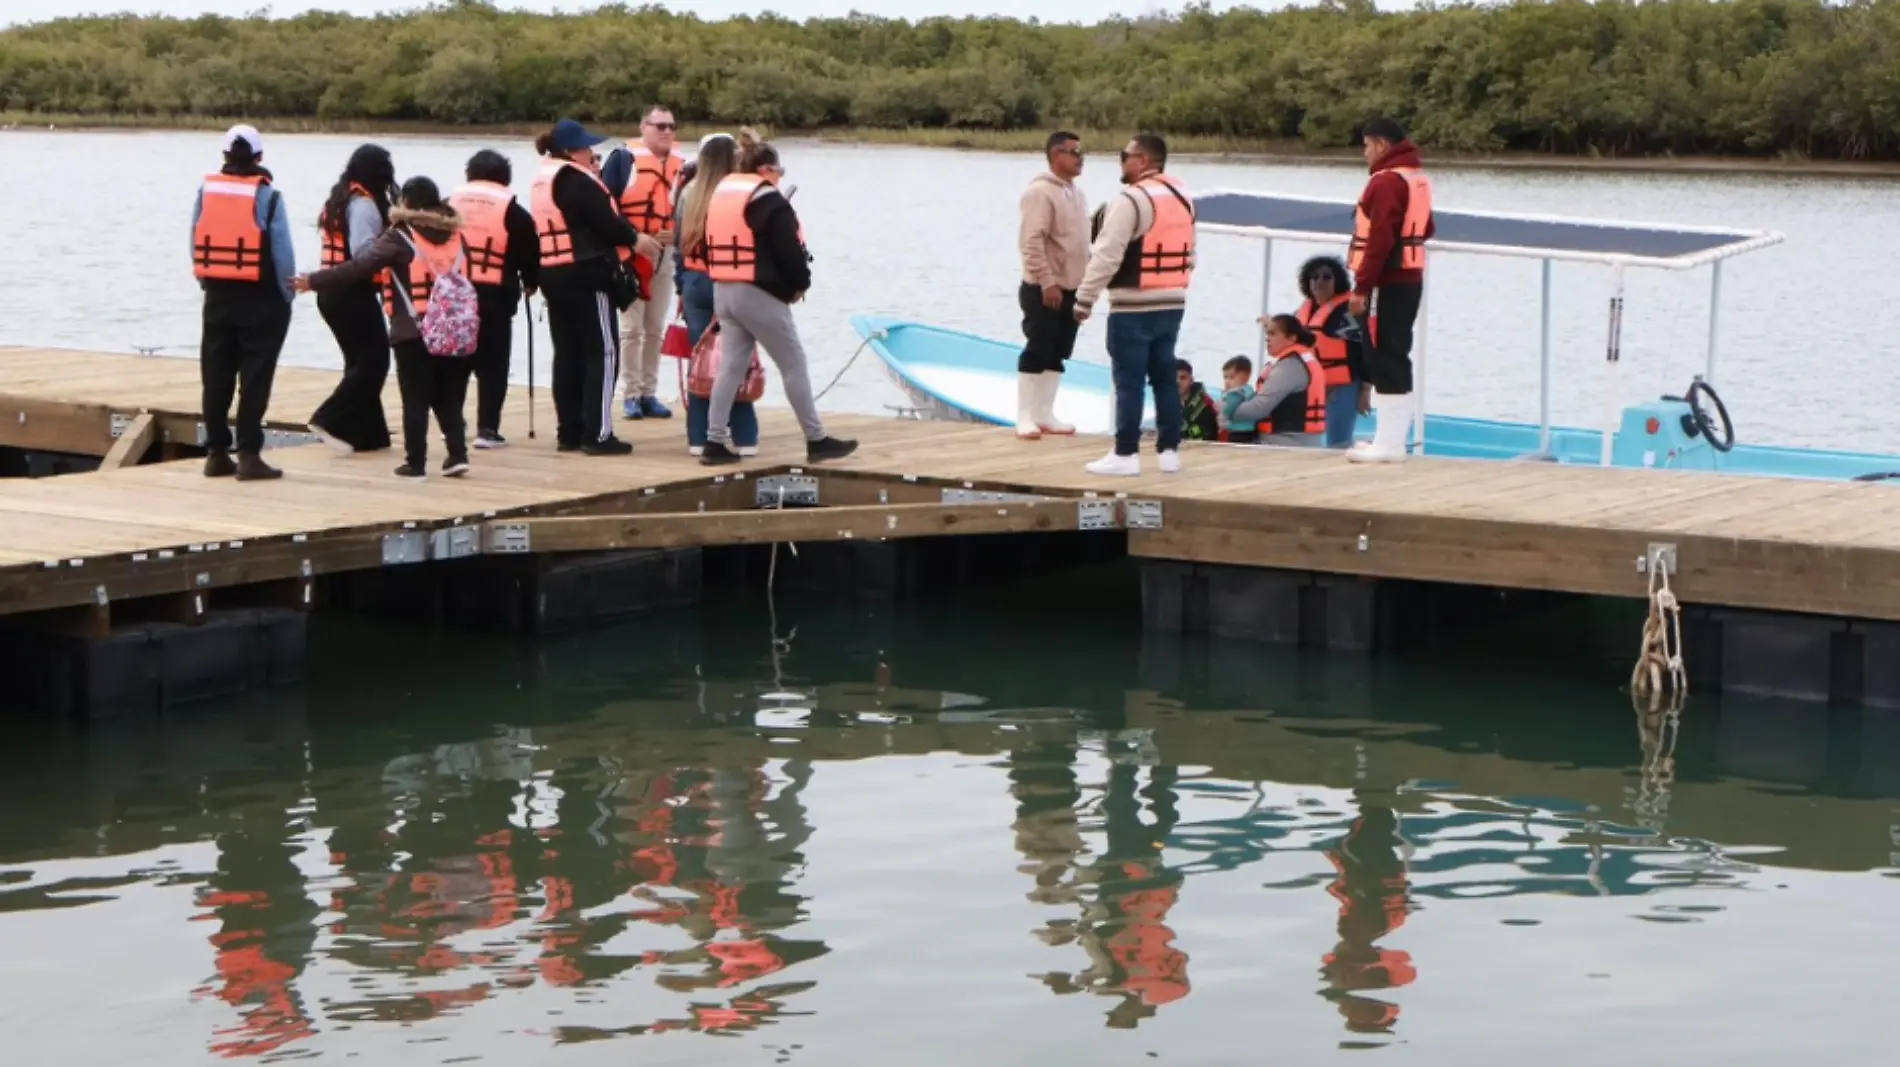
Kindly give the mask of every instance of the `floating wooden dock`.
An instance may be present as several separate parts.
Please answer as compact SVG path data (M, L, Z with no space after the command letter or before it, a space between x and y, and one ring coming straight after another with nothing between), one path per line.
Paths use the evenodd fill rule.
M246 484L199 474L198 365L189 359L0 347L0 447L107 457L96 473L0 480L0 615L82 609L103 617L115 603L189 595L200 609L229 589L287 583L291 604L320 575L465 556L1065 530L1113 530L1125 535L1130 556L1189 567L1219 566L1643 598L1649 559L1672 565L1674 590L1686 604L1809 614L1844 620L1900 620L1900 491L1893 486L1433 459L1392 466L1350 466L1329 452L1188 445L1185 473L1108 480L1082 470L1104 447L1100 438L1018 441L1007 428L837 415L832 429L863 441L858 456L820 468L807 466L791 419L769 411L760 457L715 474L686 455L679 420L620 424L638 451L626 459L557 454L544 390L537 441L526 438L527 389L515 386L504 425L513 447L477 454L468 478L410 483L392 478L396 452L344 457L305 441L303 420L334 384L334 372L282 367L269 414L282 481Z

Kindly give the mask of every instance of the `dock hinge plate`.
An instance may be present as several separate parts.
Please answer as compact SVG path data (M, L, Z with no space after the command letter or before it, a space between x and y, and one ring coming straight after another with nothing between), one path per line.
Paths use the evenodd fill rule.
M1119 525L1116 502L1108 499L1084 499L1078 502L1078 529L1085 531L1117 529Z
M384 534L382 540L382 565L389 566L426 562L430 557L430 534L425 531L411 530Z
M1042 495L946 488L942 490L942 503L949 505L1031 503L1046 502L1054 498Z
M130 414L114 413L110 415L110 437L116 440L121 437L130 427L136 416Z
M431 559L456 559L480 554L482 550L480 530L473 526L457 526L438 529L431 533Z
M531 552L531 530L527 524L510 523L506 524L489 524L488 529L488 540L486 551L492 554L525 554Z
M1161 501L1151 500L1130 500L1123 501L1125 515L1124 524L1128 530L1151 530L1163 528L1163 505Z
M807 475L774 475L756 479L755 506L762 508L777 508L783 506L817 506L819 502L818 478Z

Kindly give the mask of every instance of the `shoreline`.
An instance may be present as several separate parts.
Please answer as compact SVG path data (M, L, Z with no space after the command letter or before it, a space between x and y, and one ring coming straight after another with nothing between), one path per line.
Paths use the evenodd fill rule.
M1433 166L1451 169L1504 170L1900 179L1900 162L1862 162L1785 157L1684 156L1609 157L1516 152L1478 154L1430 152ZM1039 129L1005 131L944 128L889 129L856 127L781 130L759 125L766 136L828 144L939 148L951 150L1029 153L1039 151L1047 131ZM427 136L471 139L505 137L528 139L543 128L540 124L508 123L459 126L411 120L331 120L295 117L253 121L278 134L345 134ZM1357 150L1312 148L1297 141L1263 141L1188 134L1166 135L1179 156L1302 166L1360 165ZM97 116L0 112L0 132L187 132L224 129L239 119L192 116ZM1120 139L1121 134L1083 130L1083 143L1096 152ZM706 133L736 125L682 124L680 142L690 143ZM614 127L601 123L599 130L608 134Z

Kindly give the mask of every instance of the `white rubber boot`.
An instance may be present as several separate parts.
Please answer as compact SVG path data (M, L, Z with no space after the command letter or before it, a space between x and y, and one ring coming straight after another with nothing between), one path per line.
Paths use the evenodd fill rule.
M1406 445L1411 427L1416 394L1410 393L1400 395L1375 393L1377 421L1373 439L1370 444L1357 444L1346 452L1347 461L1358 463L1389 463L1402 462L1407 458Z
M1037 403L1034 413L1035 422L1042 433L1052 435L1071 435L1075 433L1075 427L1059 420L1055 413L1055 404L1063 375L1059 370L1040 373L1036 397Z
M1040 374L1018 373L1018 385L1016 433L1020 439L1031 440L1039 439L1043 432L1036 421L1042 383Z

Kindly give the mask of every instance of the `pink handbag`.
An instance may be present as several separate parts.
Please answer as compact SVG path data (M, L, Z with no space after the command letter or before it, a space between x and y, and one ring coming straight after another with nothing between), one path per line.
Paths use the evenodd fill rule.
M720 360L719 325L716 318L702 335L690 358L687 386L690 395L702 398L710 398ZM754 403L763 397L766 384L766 375L755 345L751 355L750 367L736 399L737 402Z

